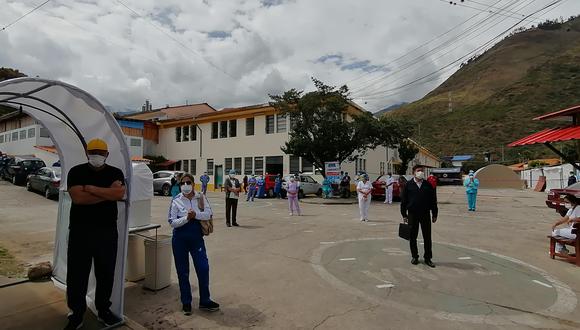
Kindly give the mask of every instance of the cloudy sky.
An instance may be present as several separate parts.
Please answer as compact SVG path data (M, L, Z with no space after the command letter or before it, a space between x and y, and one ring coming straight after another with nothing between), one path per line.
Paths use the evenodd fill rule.
M0 66L16 68L30 76L62 80L86 90L115 110L139 109L146 99L150 99L154 107L191 103L206 102L217 108L263 103L268 101L268 93L279 93L290 88L312 90L311 76L333 85L348 84L354 100L372 112L399 102L418 99L435 87L456 70L463 57L467 58L493 43L493 38L530 14L558 0L457 0L457 6L444 0L109 0L53 0L0 33ZM46 0L0 0L0 30ZM530 26L542 20L580 14L580 0L564 0L524 20L520 26Z

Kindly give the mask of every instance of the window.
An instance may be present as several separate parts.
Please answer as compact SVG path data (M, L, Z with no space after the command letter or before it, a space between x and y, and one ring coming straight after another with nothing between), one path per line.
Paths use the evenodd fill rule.
M286 132L287 128L287 119L286 115L278 115L276 116L277 124L277 133L282 133Z
M274 115L269 115L267 116L266 117L266 134L270 134L274 133L274 125L275 127L274 119Z
M232 158L226 158L224 164L225 162L225 171L224 173L228 174L229 172L232 168Z
M190 162L190 172L192 175L196 175L196 161L195 159L191 159Z
M254 134L254 119L253 117L251 118L247 118L246 121L246 136L253 136Z
M183 127L182 128L183 133L182 138L183 136L182 141L189 141L189 128L191 127L187 126L185 126Z
M142 143L141 144L141 139L135 138L131 138L130 141L130 146L133 147L141 147Z
M177 161L174 165L174 169L177 171L181 171L182 167L182 161Z
M363 159L362 161L362 165L363 171L367 172L366 171L366 159Z
M181 142L181 127L177 127L176 126L175 131L176 142Z
M259 175L263 174L263 157L256 157L254 158L255 174Z
M0 143L4 143L4 135L2 135L4 134L0 135Z
M183 165L183 170L185 173L189 173L189 160L184 160L182 161Z
M300 172L300 158L297 156L290 156L290 174L295 174Z
M213 139L217 139L218 137L218 122L214 122L212 123L211 138Z
M249 175L253 173L253 161L252 157L245 157L244 160L244 174Z
M227 130L228 126L228 122L226 121L221 121L220 124L220 138L227 138L227 134L228 134Z
M17 141L18 139L18 132L13 132L12 135L12 141Z
M293 130L294 130L297 124L296 123L296 119L291 116L290 117L290 129Z
M242 172L242 158L235 158L234 161L234 168L236 172L236 174L241 174Z
M46 128L42 127L41 129L40 127L39 136L42 138L48 138L50 137L49 132Z
M27 138L27 131L25 130L23 130L19 132L20 138L20 140L23 140Z
M191 141L196 141L197 139L197 125L192 125L190 126L191 132Z
M207 171L208 175L213 175L214 173L214 163L213 159L208 159L207 162Z
M35 128L32 128L28 129L28 138L34 138L35 136Z
M229 123L229 137L236 137L237 133L237 120L230 120Z
M313 171L313 164L309 161L303 158L302 159L302 172L307 173L312 173Z

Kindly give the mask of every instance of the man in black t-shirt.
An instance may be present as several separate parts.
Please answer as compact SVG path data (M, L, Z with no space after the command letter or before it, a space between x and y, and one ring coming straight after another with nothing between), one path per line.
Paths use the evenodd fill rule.
M92 264L95 268L96 287L95 304L98 311L99 320L109 326L123 322L121 318L110 311L111 304L110 299L114 281L118 239L117 226L117 218L118 214L117 201L123 200L125 193L124 173L117 168L104 163L109 154L107 145L103 140L93 139L87 145L87 153L88 163L77 165L68 171L67 182L67 188L72 201L70 216L67 261L67 302L71 313L68 317L69 323L65 329L77 329L82 326L83 316L86 309L86 297L88 282Z

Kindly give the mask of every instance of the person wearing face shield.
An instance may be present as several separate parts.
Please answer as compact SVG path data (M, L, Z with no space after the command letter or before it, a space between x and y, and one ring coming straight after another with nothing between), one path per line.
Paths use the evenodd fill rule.
M235 170L231 169L228 176L225 181L224 185L226 190L226 223L227 227L235 226L239 226L236 219L237 213L237 208L241 187L239 180L235 176L236 173Z
M476 201L479 184L479 180L474 176L474 171L470 169L468 176L464 181L464 186L466 189L467 198L468 204L468 211L475 211L476 209Z
M426 181L422 165L415 165L413 168L414 178L407 182L401 196L401 213L404 222L408 223L410 227L410 248L412 256L411 264L416 265L419 263L419 259L417 243L418 232L420 226L424 242L424 261L427 266L434 268L436 266L432 261L431 223L437 222L438 211L436 194L433 186Z
M121 323L122 319L110 311L111 303L110 299L113 287L118 243L117 220L118 215L117 202L123 200L126 192L124 175L121 170L105 163L109 155L107 143L100 139L93 139L88 142L86 149L88 162L74 167L69 170L67 177L67 189L72 202L70 214L67 259L67 302L70 312L66 329L76 329L82 327L84 313L86 309L86 297L90 272L93 266L96 282L96 293L94 302L98 313L99 320L108 326Z
M192 293L189 279L190 269L189 259L191 255L198 280L199 300L199 309L212 312L219 310L220 305L211 300L209 286L209 264L200 221L208 221L214 216L209 201L205 195L194 191L195 182L192 174L186 173L180 179L181 192L172 200L167 220L173 229L172 242L172 248L179 285L182 312L186 315L192 315Z

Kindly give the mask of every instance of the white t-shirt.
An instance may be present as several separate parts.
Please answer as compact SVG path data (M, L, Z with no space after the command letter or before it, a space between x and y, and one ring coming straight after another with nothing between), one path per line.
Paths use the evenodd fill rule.
M366 191L366 190L370 191L372 188L372 183L369 181L368 180L366 184L362 181L359 181L357 185L357 191L360 190ZM358 197L362 198L363 196L364 195L360 192L358 192Z
M576 206L575 208L569 209L566 215L569 219L580 218L580 206ZM570 223L569 226L571 228L573 227L574 223Z

